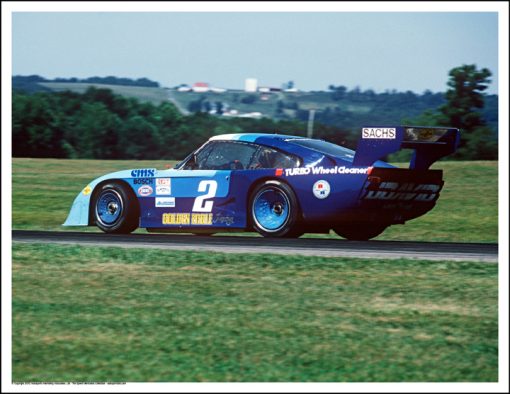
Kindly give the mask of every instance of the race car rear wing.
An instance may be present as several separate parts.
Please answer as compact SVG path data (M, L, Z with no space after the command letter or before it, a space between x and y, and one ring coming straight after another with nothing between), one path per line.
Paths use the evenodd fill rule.
M440 158L453 153L457 149L460 139L460 133L458 129L445 127L399 126L394 127L366 127L362 128L362 132L353 161L353 166L370 166L376 161L391 153L404 149L414 149L414 153L409 166L410 169L425 170L432 164Z

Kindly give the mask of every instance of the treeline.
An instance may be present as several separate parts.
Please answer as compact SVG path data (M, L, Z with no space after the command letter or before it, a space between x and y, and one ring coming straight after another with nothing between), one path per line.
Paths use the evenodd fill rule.
M109 89L90 88L83 94L69 92L28 94L23 92L14 92L12 110L13 132L13 157L22 157L85 158L90 159L181 159L212 136L227 133L255 132L280 133L299 135L306 135L306 124L298 121L274 121L268 118L258 119L223 119L203 113L184 116L179 113L173 104L167 102L157 105L113 94ZM322 138L354 148L357 139L350 131L331 126L315 125L314 136Z
M83 94L69 92L51 93L42 92L31 94L14 90L13 95L12 119L13 157L91 158L102 159L181 159L214 135L227 133L260 132L306 136L307 118L276 120L268 119L224 118L200 112L187 116L181 115L172 103L166 102L156 105L113 94L111 90L90 88ZM478 160L493 160L498 158L497 130L492 129L484 114L486 96L485 92L490 82L491 72L485 68L478 70L475 65L464 65L450 70L448 85L442 104L410 118L402 120L401 124L455 127L461 129L461 141L458 151L447 159ZM384 125L384 120L372 121L371 114L367 113L352 126L349 122L348 114L340 112L343 117L342 127L324 124L320 115L315 117L314 136L355 149L360 127L364 125ZM396 105L388 98L388 102L380 101L389 114ZM438 97L430 93L430 106L437 104ZM392 156L392 159L407 158L405 151ZM412 105L413 94L407 94L407 102ZM389 125L397 124L394 119ZM343 91L337 88L334 92ZM343 99L339 94L338 101Z
M448 100L444 92L435 93L427 90L421 94L417 94L411 91L399 92L394 90L376 94L372 89L363 91L358 88L350 90L343 86L329 85L330 96L338 105L316 113L314 118L319 122L331 125L340 124L349 129L357 127L361 124L394 124L396 118L401 122L406 119L410 121L421 116L424 112L434 111L448 104ZM498 119L498 95L483 95L484 106L476 108L485 123L491 129L495 140L497 139ZM303 111L298 108L297 117L304 121L308 118L308 111ZM357 112L348 109L352 106L371 108L369 110Z
M48 91L50 90L38 84L41 82L56 82L79 83L87 83L102 84L146 87L158 87L160 86L158 82L152 81L146 78L133 79L113 76L101 77L96 76L83 79L75 78L63 78L47 79L38 75L32 75L28 76L16 76L12 77L12 85L13 91L37 92L40 91Z

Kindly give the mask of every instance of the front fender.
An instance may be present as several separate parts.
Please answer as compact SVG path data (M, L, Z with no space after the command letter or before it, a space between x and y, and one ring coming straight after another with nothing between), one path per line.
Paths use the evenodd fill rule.
M89 209L91 197L96 186L105 180L112 179L122 179L131 177L131 170L127 170L125 171L120 171L108 174L95 179L84 188L75 198L67 218L63 225L64 226L89 226Z

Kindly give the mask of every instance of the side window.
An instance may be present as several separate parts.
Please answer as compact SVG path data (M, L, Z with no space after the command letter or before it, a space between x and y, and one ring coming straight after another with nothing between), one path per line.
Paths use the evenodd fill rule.
M225 141L227 142L217 142L212 149L204 163L204 165L199 168L208 169L213 169L217 170L224 169L229 169L233 170L240 169L244 169L248 168L249 164L257 150L256 146L246 143Z
M208 159L210 155L214 150L216 143L210 143L197 153L195 157L196 167L196 169L207 169L206 166L207 159Z
M284 153L268 147L261 147L254 158L249 168L255 169L260 168L291 168L298 167L300 163L299 159L295 156Z
M215 143L208 143L195 154L189 156L189 157L185 163L180 169L186 170L190 170L203 169L206 161Z

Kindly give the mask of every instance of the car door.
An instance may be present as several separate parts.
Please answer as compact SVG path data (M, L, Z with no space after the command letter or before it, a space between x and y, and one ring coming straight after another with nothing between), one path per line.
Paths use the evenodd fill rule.
M257 149L255 145L229 141L211 141L188 158L188 162L184 163L179 170L172 170L167 177L157 177L155 188L155 206L158 212L156 216L160 227L172 229L237 227L241 228L245 226L245 212L241 216L237 216L236 203L237 190L232 191L232 173L236 171L242 171L248 166Z

